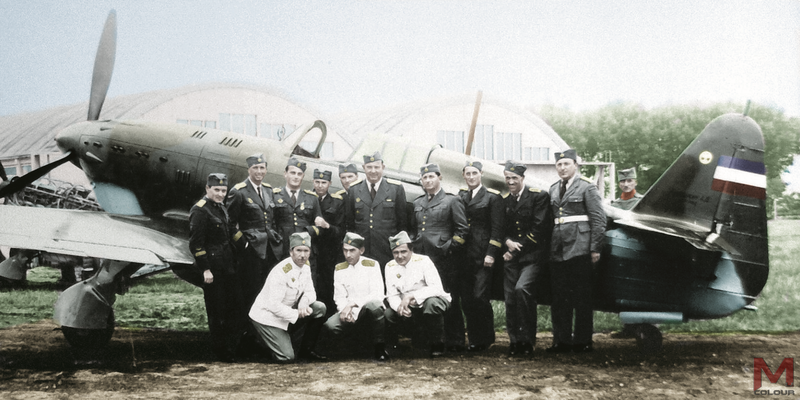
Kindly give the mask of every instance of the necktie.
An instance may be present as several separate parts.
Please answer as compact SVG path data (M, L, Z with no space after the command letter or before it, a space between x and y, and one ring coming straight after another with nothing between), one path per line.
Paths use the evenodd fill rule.
M473 191L471 190L469 190L467 196L467 203L471 202L471 201L473 197Z
M375 184L373 183L370 184L371 188L370 193L372 199L374 200L376 193Z
M297 198L296 197L296 191L292 190L291 193L291 199L293 207L295 205L296 205Z
M566 191L566 188L568 180L562 180L560 188L560 195L559 193L560 199L563 199L563 197Z
M262 202L263 204L264 197L263 199L261 188L259 187L257 187L257 191L258 195Z

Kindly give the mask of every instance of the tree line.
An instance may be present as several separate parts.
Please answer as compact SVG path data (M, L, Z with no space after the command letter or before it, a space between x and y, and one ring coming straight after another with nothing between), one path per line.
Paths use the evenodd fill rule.
M585 161L615 162L617 169L636 167L638 176L637 192L644 193L713 119L725 113L743 113L744 104L721 103L706 106L692 105L670 105L649 109L636 103L616 102L594 110L577 112L547 104L533 111L543 119L572 147L577 149ZM748 115L760 125L765 138L765 161L767 172L767 200L768 214L772 217L774 200L788 200L792 194L785 193L785 185L779 176L793 161L793 155L800 153L800 118L787 116L778 108L756 104L751 104ZM594 171L584 171L590 176Z

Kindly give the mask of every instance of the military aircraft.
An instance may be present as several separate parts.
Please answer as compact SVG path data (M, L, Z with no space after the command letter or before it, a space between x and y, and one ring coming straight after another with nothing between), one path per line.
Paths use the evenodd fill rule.
M114 330L113 306L116 294L136 276L145 264L155 265L148 273L168 270L198 286L201 280L188 245L188 210L204 193L205 177L212 172L226 173L232 183L246 178L245 157L263 152L268 162L268 173L264 180L276 187L284 185L283 168L290 155L308 163L308 169L336 170L340 162L318 157L327 131L323 121L311 121L281 141L186 125L98 119L111 78L116 50L116 18L113 10L107 19L96 57L87 120L64 129L55 139L65 155L61 159L37 169L0 188L0 198L15 192L59 165L70 162L81 168L93 185L97 200L106 212L0 206L0 245L70 255L105 259L96 275L63 291L55 306L55 317L69 343L76 347L94 347L108 342ZM606 207L609 220L605 249L597 270L596 309L620 314L624 323L633 325L642 345L660 346L661 334L652 324L724 317L751 305L767 281L768 269L763 135L754 121L743 114L728 114L713 120L630 212ZM359 166L362 155L382 150L387 165L386 176L403 182L409 204L422 192L417 168L430 162L441 166L444 190L453 191L464 184L460 174L466 160L474 158L436 146L432 148L385 136L372 136L365 138L349 158ZM484 185L505 192L502 165L484 161ZM306 137L319 137L317 148L309 151L298 145ZM20 262L12 257L0 264L0 276L8 269L19 268ZM528 176L525 184L546 189L549 185ZM541 290L540 302L549 304L548 290ZM342 187L334 177L333 188Z

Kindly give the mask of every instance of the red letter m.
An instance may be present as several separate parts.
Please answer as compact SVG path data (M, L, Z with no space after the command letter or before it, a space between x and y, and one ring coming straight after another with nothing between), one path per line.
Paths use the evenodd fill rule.
M754 358L754 367L753 371L754 375L754 390L758 390L762 385L762 371L764 372L771 383L777 383L781 375L786 372L785 382L786 380L786 386L793 386L793 379L794 363L793 358L784 358L774 375L767 365L763 358Z

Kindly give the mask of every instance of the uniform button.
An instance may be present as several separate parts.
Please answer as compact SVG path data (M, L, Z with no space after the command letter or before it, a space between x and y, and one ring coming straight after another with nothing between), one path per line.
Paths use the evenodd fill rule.
M371 229L374 227L371 225L370 228Z
M516 224L519 225L519 221L516 221Z
M370 217L374 216L373 215L373 213L370 213Z
M559 210L560 211L562 211L564 209L560 207Z
M424 221L421 223L424 225L427 223Z
M296 222L293 224L296 226L299 224Z
M425 228L422 228L422 231L425 231Z

